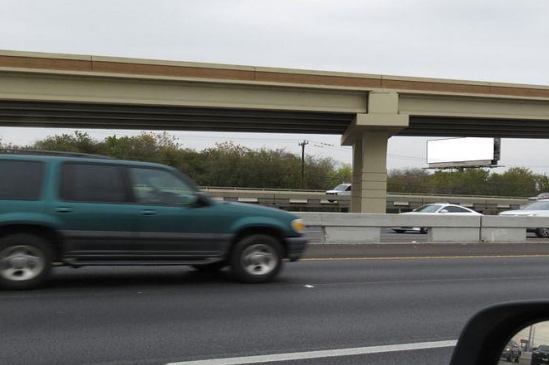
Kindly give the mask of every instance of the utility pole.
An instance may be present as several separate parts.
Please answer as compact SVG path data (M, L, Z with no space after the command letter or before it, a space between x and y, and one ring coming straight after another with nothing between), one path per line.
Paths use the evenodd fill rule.
M530 326L529 330L528 341L528 351L532 351L532 349L534 346L534 344L535 328L534 326Z
M297 144L302 148L301 167L301 188L304 188L304 184L305 178L304 180L305 166L305 146L309 143L307 140L303 140L303 142Z

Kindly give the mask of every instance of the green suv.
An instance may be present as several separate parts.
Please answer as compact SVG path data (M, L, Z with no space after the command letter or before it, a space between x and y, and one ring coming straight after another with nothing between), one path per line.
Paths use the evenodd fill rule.
M230 266L237 280L244 282L259 283L273 279L281 269L284 258L294 261L299 260L308 243L303 235L305 224L297 217L284 211L265 207L215 201L200 191L190 179L175 169L164 165L114 159L98 156L30 151L8 151L0 154L0 286L9 289L29 289L37 286L45 280L53 263L76 267L92 265L191 265L199 270L211 271Z

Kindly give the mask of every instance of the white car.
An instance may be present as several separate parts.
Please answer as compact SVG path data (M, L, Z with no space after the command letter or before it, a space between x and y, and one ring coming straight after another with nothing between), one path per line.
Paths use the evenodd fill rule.
M454 216L462 216L483 215L471 209L461 206L453 204L443 203L434 203L432 204L427 204L415 209L410 212L401 213L399 214L412 215L433 215L446 214ZM403 233L407 231L413 231L423 233L427 233L429 228L423 227L394 227L393 230L398 233Z
M528 200L533 201L535 201L543 199L549 199L549 193L545 192L546 193L541 193L536 196L528 198Z
M327 196L328 195L351 195L351 184L349 183L344 183L335 187L334 189L326 191ZM329 202L333 202L338 199L329 199L332 197L329 197L328 200Z
M500 216L526 216L549 217L549 199L540 199L529 204L525 206L518 210L514 210L506 211L499 213ZM533 229L529 229L527 230L535 232L538 237L549 237L549 228L537 228Z

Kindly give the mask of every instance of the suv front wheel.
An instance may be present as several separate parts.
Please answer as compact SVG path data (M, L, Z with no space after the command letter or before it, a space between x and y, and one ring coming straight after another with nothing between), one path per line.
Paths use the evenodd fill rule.
M235 276L239 281L249 283L261 283L266 282L275 277L282 267L282 249L279 241L270 235L257 234L245 237L236 244L232 252L230 263Z
M51 249L47 241L37 236L29 234L11 234L0 239L0 287L8 289L30 289L39 286L47 276L50 270L53 256Z

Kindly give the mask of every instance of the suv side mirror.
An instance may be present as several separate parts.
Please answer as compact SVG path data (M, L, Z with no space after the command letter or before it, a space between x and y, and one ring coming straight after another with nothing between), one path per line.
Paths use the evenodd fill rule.
M507 344L518 332L531 325L549 320L549 301L530 301L526 302L506 303L490 307L481 311L471 318L464 328L455 347L450 364L455 365L497 365Z
M207 194L201 191L200 191L196 193L196 200L194 204L195 207L201 207L210 206L212 205L212 201L211 197Z

